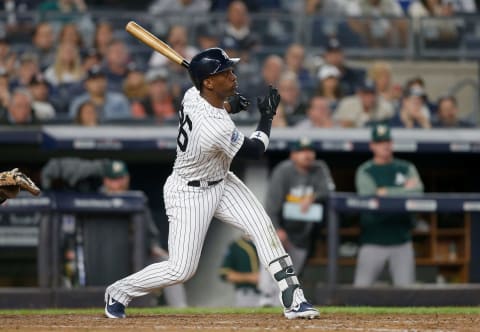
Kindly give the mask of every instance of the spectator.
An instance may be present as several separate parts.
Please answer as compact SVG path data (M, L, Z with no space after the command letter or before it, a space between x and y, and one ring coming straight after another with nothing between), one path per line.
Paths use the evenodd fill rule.
M99 119L97 111L95 104L91 101L87 100L80 105L74 121L75 124L89 127L98 126L99 124Z
M158 19L153 20L153 31L156 35L165 36L167 33L169 27L173 25L180 25L187 26L192 23L192 18L201 19L205 17L209 9L209 0L153 0L150 4L148 8L149 13L158 17Z
M220 273L221 278L235 286L235 307L253 307L258 306L260 298L259 291L257 287L259 275L259 260L254 243L247 236L243 236L230 244L224 257Z
M365 17L369 18L368 20L352 21L350 24L353 29L362 36L366 37L370 46L379 47L405 46L407 38L407 33L408 23L404 18L404 12L397 0L356 0L350 2L347 8L347 15L351 17Z
M258 38L251 30L248 10L244 2L236 0L229 4L227 12L227 21L223 32L224 36L223 35L224 44L228 44L225 40L231 39L233 43L237 44L241 50L248 50L258 43Z
M33 51L37 57L39 66L42 71L44 70L54 62L55 55L56 39L55 33L52 25L48 22L41 22L37 24L33 33L32 43L33 45Z
M415 87L411 87L405 94L403 99L401 108L390 121L390 125L395 127L414 128L420 128L427 129L431 128L430 117L430 113L424 101L425 94L422 88Z
M306 97L310 95L314 88L314 83L309 71L305 67L305 50L303 46L299 44L291 44L287 49L285 55L285 64L286 70L294 72L297 76L299 82L303 97Z
M271 176L265 206L268 214L286 251L291 257L295 271L300 275L309 252L314 237L315 223L320 223L323 219L322 206L330 193L335 187L328 166L322 160L316 160L316 153L313 145L310 140L303 138L295 143L291 150L289 159L282 162L274 168ZM261 305L277 305L278 298L271 277L265 269L261 269L259 288L262 293Z
M46 120L50 120L56 117L56 112L55 108L50 101L49 94L50 88L48 84L43 75L39 74L33 77L29 85L29 91L32 97L32 108L36 118L41 121Z
M17 88L27 88L30 82L35 75L39 74L38 57L33 53L23 53L20 57L19 62L19 66L17 70L16 75L14 75L10 81L10 90L13 90Z
M249 80L252 82L251 87L246 94L250 100L254 100L254 97L258 95L263 95L267 93L269 85L278 86L278 83L284 71L284 61L280 56L276 55L269 55L264 61L261 70L261 76L257 76Z
M382 61L376 61L372 63L372 64L368 72L368 77L375 83L377 94L385 100L393 104L395 99L395 95L394 88L392 82L392 70L391 66L388 62Z
M341 74L337 67L330 65L325 65L320 68L318 75L319 83L316 90L316 94L323 97L328 101L329 107L333 110L335 110L339 102L343 96L339 80Z
M86 93L76 97L72 101L70 105L69 112L71 118L74 119L78 111L79 105L80 105L87 100L91 100L96 106L97 111L99 115L100 122L122 119L127 119L131 118L130 107L128 101L124 95L116 92L107 91L107 84L105 75L101 67L94 67L87 73L87 77L84 83Z
M346 64L345 57L341 46L338 40L334 38L328 39L328 42L324 56L323 55L325 64L333 65L339 69L341 74L340 81L341 91L346 95L352 95L357 91L357 87L362 85L362 84L365 79L365 72L363 69L355 68L351 67Z
M460 112L458 107L456 98L453 96L444 96L438 99L438 104L437 115L432 122L433 127L440 128L470 128L475 126L473 124L460 118Z
M84 72L88 72L92 67L96 66L100 66L102 62L102 56L98 50L94 48L89 48L85 53L82 58L82 67Z
M287 122L288 126L294 125L296 122L305 117L306 106L302 100L300 92L300 86L297 78L295 74L291 72L285 72L280 79L278 83L278 90L281 97L280 103L277 109L277 114L274 118L274 123L276 120L278 115L283 113Z
M106 163L103 175L103 185L99 191L109 194L121 194L129 190L130 190L130 175L127 166L123 161L117 160L113 160ZM151 211L147 208L144 212L145 213L147 229L147 240L149 252L149 257L152 262L158 262L168 260L168 252L161 247L159 240L159 232L152 217ZM176 307L187 307L185 288L183 284L176 284L163 289L166 301L169 306Z
M69 43L74 45L79 49L77 50L83 51L85 44L82 36L76 25L73 23L68 23L64 25L63 25L59 33L58 39L57 42L58 44Z
M376 280L387 261L394 286L407 286L413 284L415 280L415 268L414 251L411 238L411 231L413 224L412 216L403 213L363 212L360 219L361 233L360 239L361 243L358 255L354 281L354 285L358 287L370 287ZM409 162L395 158L393 154L390 128L384 124L377 124L372 127L370 149L373 154L373 158L358 167L355 178L357 193L363 196L394 196L403 195L408 196L423 192L423 185L415 166Z
M218 27L215 26L211 23L207 23L201 25L197 27L196 32L196 37L197 45L201 51L210 48L219 47L220 41L220 35L218 31Z
M79 83L84 77L84 72L82 68L81 60L78 47L74 44L70 43L63 43L58 46L55 58L53 64L46 69L44 73L45 75L45 79L54 87L66 84Z
M366 80L358 89L356 95L347 97L342 99L333 115L334 121L343 127L354 127L358 128L366 126L369 122L380 122L390 120L394 115L394 110L392 104L377 96L374 83L370 80Z
M436 110L436 105L430 101L430 99L428 95L425 81L422 77L418 76L406 80L408 81L405 83L404 92L407 92L412 88L423 91L423 98L425 106L427 107L430 112L430 114L434 113Z
M40 13L40 17L56 24L61 24L71 22L76 19L82 14L86 14L88 9L86 4L84 0L47 0L42 3L37 7Z
M14 71L17 58L17 54L16 53L12 51L11 45L8 39L4 37L5 38L0 38L0 68L1 68L8 74L14 74Z
M9 101L7 108L6 113L4 113L0 119L0 123L4 124L19 125L36 124L37 120L32 108L32 97L28 90L21 88L17 88L19 89L14 90Z
M130 63L128 66L128 73L123 82L122 92L126 96L130 103L133 108L133 102L139 101L147 97L148 93L148 85L145 78L145 74L143 70L139 66L134 63Z
M10 99L9 79L9 75L7 71L4 69L0 67L0 114L4 114L5 113L9 103Z
M94 34L93 44L93 48L99 53L102 59L106 56L108 46L113 38L113 27L111 23L107 21L101 21L96 24L96 28Z
M130 61L130 56L129 51L126 45L122 40L118 39L112 39L108 45L106 52L105 59L105 73L107 80L107 90L114 92L122 92L122 86L123 82L127 75L129 71L127 66Z
M153 70L147 73L146 80L148 84L148 96L139 102L134 103L132 106L132 114L136 117L149 117L154 119L157 124L162 124L164 121L174 119L176 118L176 110L179 105L175 105L174 99L169 89L168 74L165 70Z
M322 96L313 96L310 100L309 106L307 110L307 118L299 122L294 127L300 129L325 128L332 128L334 125L331 114L332 112L329 103L328 99Z

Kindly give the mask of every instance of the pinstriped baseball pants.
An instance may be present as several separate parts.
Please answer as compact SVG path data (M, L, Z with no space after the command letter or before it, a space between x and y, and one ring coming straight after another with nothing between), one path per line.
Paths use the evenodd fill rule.
M165 207L169 222L169 238L168 243L169 257L168 261L151 264L140 271L124 278L109 286L106 292L122 304L127 305L135 297L146 295L152 290L187 281L196 271L207 230L213 217L239 228L251 237L256 246L262 265L267 266L274 259L287 255L265 210L261 204L241 180L230 171L223 181L215 185L207 187L195 187L187 186L186 181L174 173L167 179L164 188Z

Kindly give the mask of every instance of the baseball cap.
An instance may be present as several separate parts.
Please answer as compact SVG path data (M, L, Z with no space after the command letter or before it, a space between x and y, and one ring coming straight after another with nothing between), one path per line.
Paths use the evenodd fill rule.
M370 79L366 79L358 86L358 90L364 92L368 92L375 93L376 91L376 87L374 81Z
M45 78L42 74L36 74L35 76L34 74L29 83L29 85L45 84L48 84Z
M371 135L371 141L376 142L391 141L391 137L390 128L387 124L381 123L377 123L372 126Z
M293 143L291 147L291 151L310 150L315 150L313 142L308 138L302 138L297 141Z
M129 175L128 169L126 165L123 161L117 160L112 160L107 163L104 170L104 176L108 178L114 179Z
M406 91L405 96L409 97L410 96L425 97L426 95L425 91L422 87L415 85L413 86L412 86Z
M92 66L87 72L87 79L94 78L102 76L105 76L105 73L102 67L98 65L94 65L96 66Z
M319 79L322 80L326 79L327 78L333 77L337 78L340 77L340 72L335 66L329 65L323 65L320 69L318 75Z
M157 69L148 71L146 74L145 78L148 83L152 83L160 80L165 81L168 79L168 73L166 69L162 68L161 69Z
M338 51L342 49L341 45L338 39L334 38L330 38L327 42L326 49L328 51Z

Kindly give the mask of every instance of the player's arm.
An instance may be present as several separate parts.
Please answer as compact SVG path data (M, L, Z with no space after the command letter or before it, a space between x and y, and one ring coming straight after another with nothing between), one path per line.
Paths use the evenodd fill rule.
M242 145L237 154L238 156L250 159L260 159L268 147L273 116L275 116L277 107L280 101L280 96L277 90L270 85L267 97L257 98L257 105L261 115L256 131L249 138L245 137Z

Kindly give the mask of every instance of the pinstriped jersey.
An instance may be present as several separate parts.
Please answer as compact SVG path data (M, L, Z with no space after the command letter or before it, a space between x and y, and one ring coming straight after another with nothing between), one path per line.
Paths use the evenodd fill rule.
M177 138L177 146L175 163L173 168L177 175L186 180L214 181L224 178L229 170L231 162L243 143L244 135L236 127L226 109L213 107L201 96L196 88L192 87L185 93L179 113L179 132Z

